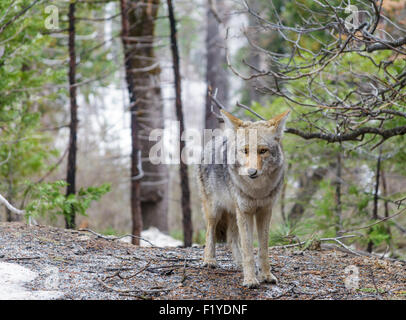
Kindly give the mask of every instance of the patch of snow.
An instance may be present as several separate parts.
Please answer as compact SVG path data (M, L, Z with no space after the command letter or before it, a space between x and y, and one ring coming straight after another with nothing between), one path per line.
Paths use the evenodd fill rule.
M0 300L42 300L57 299L62 297L64 293L57 291L31 291L23 286L28 283L34 280L38 275L38 274L28 269L17 264L2 262L0 262Z
M141 240L140 246L148 247L151 246L151 242L154 246L161 247L175 247L182 246L183 242L175 239L170 236L163 233L158 229L155 227L150 227L150 228L141 232L141 237L148 241ZM131 242L131 237L126 237L121 239L121 241L127 242Z

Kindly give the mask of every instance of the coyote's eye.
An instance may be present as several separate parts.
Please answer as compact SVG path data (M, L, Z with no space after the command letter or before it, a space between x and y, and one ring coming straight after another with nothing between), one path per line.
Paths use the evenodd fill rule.
M262 154L264 154L269 150L265 149L260 149L259 153Z
M249 149L248 148L244 148L246 149L243 149L244 154L248 154L249 153Z

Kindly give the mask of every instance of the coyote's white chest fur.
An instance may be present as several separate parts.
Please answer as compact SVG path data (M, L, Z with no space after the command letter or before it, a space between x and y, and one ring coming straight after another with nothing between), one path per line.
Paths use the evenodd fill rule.
M242 121L222 110L227 130L232 133L212 140L205 146L202 165L199 166L198 173L202 201L207 223L206 243L204 261L207 266L215 266L215 229L220 220L226 221L227 229L227 240L231 247L236 264L242 264L244 275L244 286L255 287L262 281L275 282L276 278L270 273L268 257L268 237L270 220L273 206L283 184L284 174L284 157L281 142L284 126L288 112L279 115L268 121L260 121L256 122ZM259 245L259 279L256 278L253 251L253 231L254 217L257 225ZM215 160L222 159L222 161L210 163L211 159Z

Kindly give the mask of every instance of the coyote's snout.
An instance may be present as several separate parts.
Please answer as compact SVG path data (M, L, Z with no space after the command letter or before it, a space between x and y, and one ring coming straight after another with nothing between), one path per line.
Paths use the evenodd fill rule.
M228 134L213 139L206 144L203 155L204 159L221 158L224 162L215 164L205 161L198 168L199 182L207 229L206 236L206 245L204 255L204 263L209 266L215 267L215 242L216 226L219 221L227 221L227 241L231 247L235 262L243 268L244 280L243 285L250 287L255 287L261 282L275 283L276 279L270 271L268 252L268 238L272 207L275 202L284 181L284 156L281 143L284 127L289 111L284 112L268 121L243 121L222 110L226 130ZM259 249L259 268L258 279L255 274L255 266L253 248L253 233L254 217L257 225Z

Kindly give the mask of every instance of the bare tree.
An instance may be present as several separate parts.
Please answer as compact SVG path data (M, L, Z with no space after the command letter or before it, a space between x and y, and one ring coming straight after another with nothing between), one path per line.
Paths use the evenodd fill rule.
M177 32L173 6L171 0L167 0L171 34L171 47L172 53L175 84L176 102L176 114L177 118L180 123L180 134L184 132L185 128L182 103L181 94L181 87L180 64L179 54L177 42ZM181 160L180 165L181 191L182 216L184 239L184 244L187 248L192 245L193 228L192 223L191 214L190 193L188 173L188 165ZM185 146L185 141L179 138L180 140L180 150L184 150Z
M143 226L141 206L141 193L140 178L142 178L141 167L141 156L139 138L139 127L136 109L136 105L137 99L136 95L134 78L132 70L130 45L129 38L129 28L130 30L128 15L129 8L127 0L120 0L121 14L122 31L121 35L124 53L126 81L130 100L131 122L131 139L132 143L131 162L131 206L132 228L132 235L136 236L132 238L132 243L138 245L140 244L140 237Z
M70 128L69 145L67 171L67 176L66 180L68 184L66 194L68 196L76 193L76 169L77 147L77 132L78 122L77 111L78 107L77 102L76 69L75 31L75 3L71 2L69 5L69 11L68 15L69 27L68 31L69 35L68 45L69 49L69 85L70 107L70 115L71 119L69 128ZM65 220L66 228L72 229L75 228L75 212L73 207L71 207L71 211L65 213Z
M135 159L138 155L134 154L138 148L141 152L143 176L132 175L133 179L138 179L142 178L140 194L143 223L144 228L154 226L163 231L168 231L167 208L167 192L168 174L166 165L162 164L158 165L152 164L148 159L150 150L155 142L148 139L152 130L156 128L163 128L164 124L163 117L163 107L160 80L161 71L158 60L155 56L154 48L156 44L155 29L160 0L129 0L128 5L128 35L125 39L129 53L127 66L131 69L134 93L137 97L136 102L130 106L132 118L137 117L137 126L139 143L137 147L133 146L132 165L137 166Z

